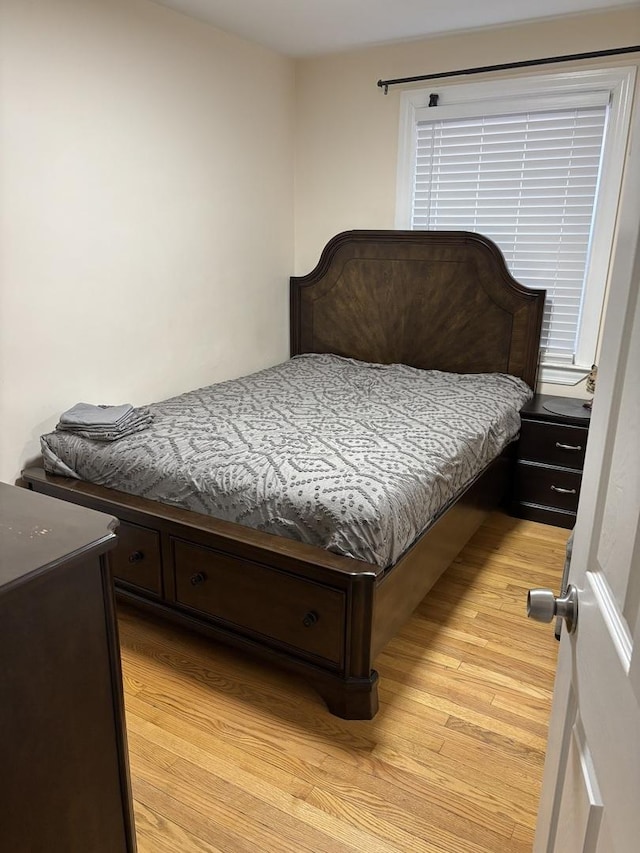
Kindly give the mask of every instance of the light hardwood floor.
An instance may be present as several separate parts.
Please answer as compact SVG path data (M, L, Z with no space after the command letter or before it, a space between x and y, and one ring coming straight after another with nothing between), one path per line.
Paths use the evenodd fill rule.
M391 853L397 851L464 853L530 851L538 801L557 648L551 627L525 619L526 590L540 585L558 590L568 531L493 514L376 662L380 677L380 711L373 721L344 721L330 715L314 691L298 679L262 665L211 641L121 607L119 614L130 760L139 853L348 853Z

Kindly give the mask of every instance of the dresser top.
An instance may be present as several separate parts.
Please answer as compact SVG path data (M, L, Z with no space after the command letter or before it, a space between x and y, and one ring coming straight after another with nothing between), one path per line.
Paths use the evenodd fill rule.
M105 552L115 545L117 521L111 516L22 488L0 483L0 590L35 572L51 568L62 561L81 554Z

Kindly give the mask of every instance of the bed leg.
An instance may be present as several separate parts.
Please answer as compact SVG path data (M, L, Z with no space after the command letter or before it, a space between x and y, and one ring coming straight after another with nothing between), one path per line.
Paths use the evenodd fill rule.
M330 712L339 718L354 720L368 720L373 718L378 710L378 673L372 669L369 678L353 678L342 680L338 679L314 684L314 687L324 700Z

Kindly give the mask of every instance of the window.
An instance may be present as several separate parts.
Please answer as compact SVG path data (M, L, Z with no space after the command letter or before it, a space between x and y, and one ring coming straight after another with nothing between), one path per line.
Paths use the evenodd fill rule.
M478 231L493 240L501 249L512 275L526 286L544 288L547 292L541 345L542 380L573 384L583 377L595 359L630 113L633 69L611 69L577 74L551 75L458 86L437 87L438 107L427 107L433 89L403 93L397 225L404 228Z

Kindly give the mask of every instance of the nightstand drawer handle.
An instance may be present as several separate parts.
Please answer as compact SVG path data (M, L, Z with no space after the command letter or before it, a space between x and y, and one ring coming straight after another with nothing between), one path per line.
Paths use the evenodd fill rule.
M577 489L568 489L551 485L551 490L561 494L566 494L573 495L577 494Z
M577 452L582 450L582 446L576 445L576 446L564 444L565 443L556 442L555 444L556 448L564 450Z

